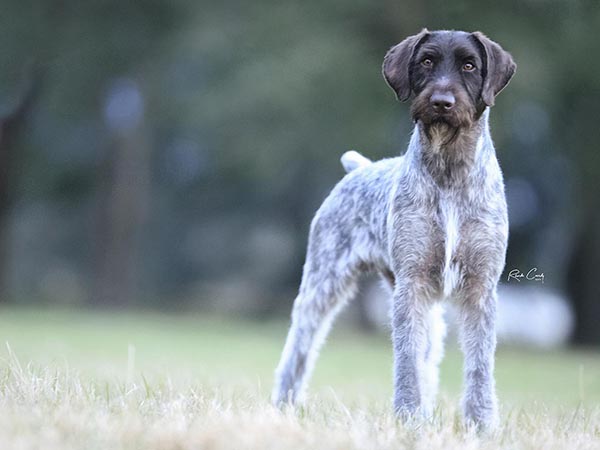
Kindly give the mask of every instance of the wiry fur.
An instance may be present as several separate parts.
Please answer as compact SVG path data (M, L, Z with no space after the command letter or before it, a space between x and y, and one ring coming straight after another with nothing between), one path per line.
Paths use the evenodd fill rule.
M346 154L342 160L350 172L339 182L319 209L311 225L306 261L299 293L293 308L292 324L277 371L272 400L276 404L301 400L319 350L336 314L354 293L358 275L367 270L377 270L393 287L392 336L394 352L394 408L401 417L422 413L427 418L433 411L438 383L438 366L443 354L444 325L442 300L452 299L461 310L461 343L465 356L465 389L463 408L466 421L488 428L496 423L497 413L494 378L496 286L504 265L508 227L503 181L488 127L488 108L482 105L482 95L473 96L456 81L445 87L453 90L457 106L453 111L435 115L426 104L435 89L440 89L439 78L432 77L433 81L422 84L412 105L416 125L405 155L372 163L355 152ZM406 40L406 45L437 45L449 52L457 45L476 45L470 41L472 35L460 32L424 32ZM384 64L385 77L402 98L406 89L394 85L396 77L404 84L411 77L400 77L391 57L412 58L420 49L407 50L400 44L389 53ZM394 66L393 76L385 73Z

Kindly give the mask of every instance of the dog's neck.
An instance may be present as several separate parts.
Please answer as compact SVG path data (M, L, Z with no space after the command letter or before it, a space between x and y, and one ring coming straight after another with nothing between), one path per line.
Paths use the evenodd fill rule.
M468 179L470 174L485 162L489 156L490 150L492 148L488 122L489 109L486 109L478 120L468 127L453 129L442 123L427 127L420 121L416 124L408 151L413 153L412 157L416 159L424 170L438 186L445 188L463 185Z

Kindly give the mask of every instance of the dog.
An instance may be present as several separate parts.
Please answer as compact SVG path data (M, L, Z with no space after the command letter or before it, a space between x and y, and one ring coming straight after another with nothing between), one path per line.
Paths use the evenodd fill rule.
M394 410L401 418L432 417L438 383L438 365L442 358L445 329L443 318L443 300L452 300L458 308L461 347L464 354L464 392L462 405L465 421L481 428L494 428L498 419L494 375L495 331L497 284L504 267L508 235L508 221L503 179L488 127L489 109L515 73L516 66L510 54L480 32L423 30L390 48L384 59L382 71L385 79L401 102L412 98L411 111L415 126L405 155L372 163L357 152L345 153L342 162L348 173L335 187L319 209L311 223L306 260L299 292L293 306L291 326L277 370L272 400L275 405L301 402L319 350L337 313L355 293L359 275L366 271L377 271L393 290L391 318L394 361Z

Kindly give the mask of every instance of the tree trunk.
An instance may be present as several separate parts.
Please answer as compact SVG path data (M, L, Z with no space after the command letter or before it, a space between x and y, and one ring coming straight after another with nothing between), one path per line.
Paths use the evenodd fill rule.
M569 267L568 278L568 288L575 310L576 324L573 342L577 344L588 345L600 345L600 291L598 274L600 267L600 213L596 204L593 208L589 204L584 210L586 214L583 218L583 226L575 244L575 250Z
M14 198L14 186L17 180L18 171L15 170L17 160L19 156L16 151L18 137L40 92L42 79L41 72L36 66L32 66L26 78L26 84L19 101L11 111L0 118L0 302L5 303L9 296L6 280L6 276L8 261L8 247L9 239L8 220L9 214Z
M138 296L139 241L141 228L147 215L149 180L149 152L142 124L143 118L143 109L141 93L135 83L128 82L125 86L117 87L109 95L105 109L106 119L112 142L101 170L99 183L100 195L95 234L96 238L96 269L92 299L93 305L121 307L134 303Z

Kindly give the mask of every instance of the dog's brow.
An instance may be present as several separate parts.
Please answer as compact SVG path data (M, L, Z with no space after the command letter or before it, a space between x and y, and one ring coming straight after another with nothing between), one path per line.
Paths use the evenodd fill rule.
M477 52L473 49L466 47L461 46L456 48L455 48L454 52L456 57L459 59L479 59Z
M438 45L434 43L425 43L419 50L418 55L438 55L443 54L443 52L439 45Z

